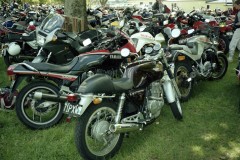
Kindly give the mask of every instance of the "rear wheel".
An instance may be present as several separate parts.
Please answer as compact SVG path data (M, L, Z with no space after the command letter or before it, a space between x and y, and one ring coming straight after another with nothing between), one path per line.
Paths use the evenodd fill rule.
M181 101L187 101L189 98L192 92L192 85L193 85L192 81L190 77L190 73L192 72L192 69L190 65L186 61L180 62L179 61L175 63L174 74L175 79L179 89L182 96L181 97Z
M19 119L23 124L32 129L43 129L48 128L58 123L59 122L63 115L63 107L61 103L42 100L37 100L33 98L34 93L37 91L37 92L41 92L47 94L58 95L59 89L58 87L50 83L44 82L32 82L24 87L19 93L17 97L16 104L16 112Z
M114 104L110 103L103 102L102 104L96 105L91 104L84 113L78 120L78 121L75 132L75 140L77 148L80 154L84 159L93 160L97 159L101 160L104 159L108 159L110 158L119 150L123 140L123 134L116 134L109 131L109 126L114 123L116 114L116 108L117 108Z

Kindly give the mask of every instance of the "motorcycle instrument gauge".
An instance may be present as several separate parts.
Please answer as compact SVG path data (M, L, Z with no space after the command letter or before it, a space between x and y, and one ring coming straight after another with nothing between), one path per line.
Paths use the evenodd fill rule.
M146 47L145 49L145 53L148 54L152 53L153 49L152 47Z
M161 49L161 45L159 44L155 44L153 48L156 52L157 51Z

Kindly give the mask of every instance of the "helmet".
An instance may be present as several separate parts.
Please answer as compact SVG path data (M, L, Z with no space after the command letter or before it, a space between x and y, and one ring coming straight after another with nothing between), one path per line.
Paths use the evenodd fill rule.
M8 45L8 49L7 50L10 55L14 56L20 53L21 49L19 45L17 43L13 42Z

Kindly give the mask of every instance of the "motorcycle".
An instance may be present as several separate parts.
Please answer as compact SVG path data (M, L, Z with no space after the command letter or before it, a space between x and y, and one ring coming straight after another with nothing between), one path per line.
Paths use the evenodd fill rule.
M126 68L124 75L121 79L115 80L104 74L96 74L86 79L79 87L75 93L67 95L64 97L67 102L65 102L64 112L70 116L76 116L78 119L75 131L75 138L76 146L81 156L85 159L108 159L115 155L120 148L123 141L123 134L138 130L143 130L144 127L151 124L154 120L160 116L161 110L164 104L164 96L169 104L174 117L178 120L182 120L182 114L181 105L178 98L181 96L163 51L158 43L153 46L148 48L148 53L145 54L142 59L129 64ZM122 56L128 55L126 51L122 52ZM107 85L109 87L103 87Z
M209 23L209 25L213 28L219 32L215 32L215 35L218 36L218 50L220 50L227 54L229 50L229 46L230 40L233 34L233 28L231 24L224 24L224 25L219 23L215 20L212 20L204 18L205 17L197 13L192 12L194 13L189 14L188 23L188 25L192 27L192 28L196 30L205 22Z
M57 14L50 14L49 16L45 18L39 27L34 31L28 33L24 33L20 35L14 34L8 34L8 35L4 37L4 43L2 46L2 52L6 65L8 66L14 63L19 63L25 61L23 60L27 60L31 61L35 58L38 53L39 49L40 48L46 43L50 42L54 40L55 34L58 30L60 30L62 26L64 21L63 17Z
M211 80L221 79L226 73L228 66L228 62L225 54L221 51L217 51L218 42L213 38L207 38L209 37L213 37L212 34L214 35L213 31L206 24L206 27L202 27L201 26L202 30L194 31L192 34L189 30L190 36L179 44L172 44L171 46L172 48L176 47L180 49L170 53L169 61L172 61L174 64L174 74L176 78L176 81L178 85L182 95L182 100L188 100L191 94L193 81L189 80L198 78L205 79L213 79ZM179 29L174 29L172 34L175 35L172 37L177 37L181 34ZM198 31L199 35L196 34Z
M16 79L12 82L11 89L11 93L13 93L24 78L31 78L31 83L28 83L18 94L16 102L16 112L18 117L23 124L33 129L42 129L50 127L58 123L63 115L63 110L62 103L54 103L48 100L38 100L32 97L36 91L42 92L43 94L47 93L58 96L61 92L68 94L74 92L84 79L89 76L96 73L105 73L114 78L119 78L122 74L122 65L127 62L120 55L118 50L125 46L131 50L131 43L119 33L119 34L110 39L109 38L94 46L94 50L80 55L76 57L70 62L66 64L58 65L47 63L46 62L38 63L25 62L9 66L7 71L8 75L13 77ZM133 58L138 55L133 52Z

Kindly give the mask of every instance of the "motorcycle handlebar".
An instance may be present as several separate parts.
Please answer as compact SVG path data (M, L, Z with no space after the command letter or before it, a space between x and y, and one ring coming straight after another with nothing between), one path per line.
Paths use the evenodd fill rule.
M165 48L165 51L180 50L183 50L183 47L173 47L169 46L168 48Z

